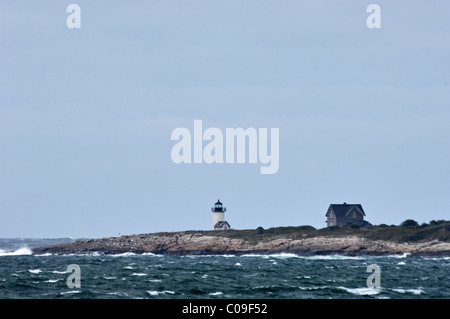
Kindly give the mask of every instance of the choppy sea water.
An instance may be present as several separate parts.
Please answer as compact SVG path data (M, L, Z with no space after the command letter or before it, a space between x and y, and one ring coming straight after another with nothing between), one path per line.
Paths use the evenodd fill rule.
M406 255L378 257L321 256L305 257L289 254L230 256L166 256L150 254L137 255L132 253L127 253L116 255L102 255L98 254L57 256L48 254L39 256L31 255L31 248L68 240L36 239L0 239L0 298L167 298L294 298L388 298L392 299L407 298L450 298L450 257L411 257ZM380 288L367 288L367 278L372 274L367 271L367 266L375 264L380 267ZM67 271L67 265L75 264L80 267L80 288L68 288L67 279L72 273Z

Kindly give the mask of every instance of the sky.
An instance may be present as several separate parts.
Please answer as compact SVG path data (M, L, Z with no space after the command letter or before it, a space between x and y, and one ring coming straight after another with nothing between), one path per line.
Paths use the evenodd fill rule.
M330 204L357 203L363 205L367 220L373 224L398 224L409 218L420 223L449 218L450 170L450 1L332 1L263 0L111 1L0 1L0 237L100 237L168 231L212 229L212 207L219 198L227 209L226 219L234 230L305 225L321 228L326 227L326 212ZM193 132L194 120L202 120L203 128L279 128L279 171L275 174L260 174L260 163L175 164L171 157L173 129L184 127ZM66 7L72 3L79 4L81 28L68 28ZM366 21L370 14L366 10L370 3L379 4L381 28L368 28Z

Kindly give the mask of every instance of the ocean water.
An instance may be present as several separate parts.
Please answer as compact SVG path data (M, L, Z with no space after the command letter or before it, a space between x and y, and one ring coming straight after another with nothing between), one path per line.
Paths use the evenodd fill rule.
M127 253L116 255L103 255L99 254L58 256L49 254L38 256L31 255L31 248L66 241L71 239L0 239L0 298L133 298L246 298L296 298L388 298L392 299L407 298L450 298L450 257L413 257L405 255L378 257L315 256L305 257L289 254L230 256L169 256ZM374 263L380 267L380 288L368 288L367 279L371 274L366 268ZM80 267L80 287L68 288L67 279L73 273L67 271L67 266L75 264Z

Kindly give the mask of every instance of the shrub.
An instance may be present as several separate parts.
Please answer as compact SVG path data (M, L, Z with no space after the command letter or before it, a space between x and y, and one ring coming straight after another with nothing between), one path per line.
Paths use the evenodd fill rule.
M336 230L341 228L338 226L331 226L326 228L329 230Z
M264 232L264 228L260 226L260 227L257 228L256 231L257 234L263 234Z
M404 221L401 224L401 226L408 227L414 227L419 225L417 221L410 219L408 219Z
M434 225L432 226L438 225L446 222L444 221L446 220L431 220L430 223L430 225Z
M411 242L416 242L425 239L429 234L425 231L418 231L420 232L415 232L406 234L403 236L401 237L402 241Z
M299 226L298 225L297 230L316 230L316 228L312 226L308 225L301 225L303 226Z
M390 227L386 224L382 224L378 225L378 227L383 228Z
M349 228L354 229L359 229L360 227L360 226L356 224L353 224L349 226Z

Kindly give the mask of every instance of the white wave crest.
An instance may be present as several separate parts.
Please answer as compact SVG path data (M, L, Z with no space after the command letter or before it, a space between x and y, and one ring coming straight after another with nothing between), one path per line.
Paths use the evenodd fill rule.
M127 297L128 295L127 293L123 292L111 292L107 293L108 295L123 296Z
M360 260L365 258L361 256L354 256L334 255L316 255L314 256L300 256L300 258L303 258L311 260Z
M424 293L424 289L423 291L420 287L416 289L404 289L400 288L396 289L392 289L392 291L393 291L404 294L405 293L410 293L415 295L419 295L423 293Z
M136 254L132 252L127 252L123 253L110 255L113 257L124 257L135 256Z
M126 266L122 269L130 269L128 270L136 269L136 267L130 266Z
M72 256L81 257L87 256L92 257L99 257L104 255L103 253L96 251L95 252L83 253L78 253L62 254L57 256L66 257L74 257Z
M223 293L219 291L217 292L209 293L210 296L216 296L224 294Z
M275 254L264 254L266 255L260 254L245 254L241 256L244 257L257 257L266 259L271 258L277 258L281 259L288 258L299 258L299 256L295 254L291 253L277 253Z
M450 260L450 257L448 256L444 257L422 257L423 259L430 260Z
M72 294L81 293L81 291L79 290L74 290L70 291L62 292L60 293L61 295Z
M161 294L175 294L175 292L174 291L170 291L167 290L163 291L147 291L147 293L153 296L157 296Z
M162 255L160 255L149 252L146 252L141 254L143 256L148 256L161 257L165 257Z
M227 258L238 257L237 255L224 254L222 255L183 255L179 257L186 258L190 258L194 259L199 258L204 258L219 257L223 257ZM157 255L155 256L159 256L163 257L165 255ZM260 255L254 255L257 256L262 256ZM247 255L242 255L245 256Z
M65 271L52 271L52 273L57 274L65 274L69 272Z
M40 269L31 269L27 271L31 272L29 273L37 274L42 272L42 270Z
M375 295L380 293L382 289L378 288L353 288L341 287L343 286L339 287L338 288L343 290L349 293L356 295Z
M410 253L404 252L406 253L394 255L389 255L385 257L396 258L406 258L410 256L412 254Z
M287 258L299 258L299 256L295 254L291 253L277 253L279 254L274 254L268 255L269 257L274 258L284 259Z
M162 282L162 280L160 279L151 279L147 281L151 282Z
M61 280L59 279L50 279L44 282L52 283L55 283Z
M326 286L311 286L307 287L299 286L298 288L301 290L316 290L327 289L330 287Z
M244 257L256 257L268 259L269 257L268 255L256 254L245 254L241 256Z
M27 247L23 247L11 252L7 252L2 250L0 250L0 257L3 256L12 256L27 255L31 255L32 253L32 251Z
M147 276L147 274L143 273L133 273L129 276Z

